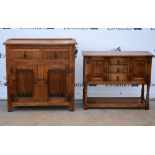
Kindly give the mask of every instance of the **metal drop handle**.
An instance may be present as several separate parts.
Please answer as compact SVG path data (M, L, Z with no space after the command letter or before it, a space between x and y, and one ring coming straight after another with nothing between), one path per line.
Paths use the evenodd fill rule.
M117 81L119 81L119 76L117 76Z
M54 56L56 58L58 56L56 52L55 51Z
M117 73L121 72L120 71L119 67L118 69L117 67Z
M120 64L120 60L118 58L117 64L119 65Z
M26 60L27 56L26 52L24 52L24 53L24 57Z
M36 80L35 79L34 84L38 84L38 80Z

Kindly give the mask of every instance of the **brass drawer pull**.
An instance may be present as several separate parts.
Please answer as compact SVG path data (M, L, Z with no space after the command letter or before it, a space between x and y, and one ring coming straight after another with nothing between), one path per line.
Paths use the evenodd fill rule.
M44 84L48 84L48 80L43 81L46 83Z
M38 80L36 80L35 79L34 84L38 84Z
M27 56L26 52L24 52L24 53L24 57L26 60Z
M118 58L117 62L118 66L120 64L120 60Z
M55 59L56 57L57 59L58 55L55 51L54 56Z
M117 76L117 81L119 81L119 76Z

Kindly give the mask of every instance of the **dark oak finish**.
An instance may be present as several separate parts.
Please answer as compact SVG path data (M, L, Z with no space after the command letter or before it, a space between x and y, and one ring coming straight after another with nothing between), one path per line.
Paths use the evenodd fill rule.
M151 77L152 58L153 56L150 52L144 51L116 51L118 52L112 51L84 51L83 54L84 59L83 68L83 83L84 81L83 96L84 108L85 110L89 108L145 108L147 111L149 108L149 96ZM88 89L88 85L102 85L104 84L141 84L142 86L141 92L141 96L138 100L139 102L134 103L134 100L133 100L129 98L125 98L124 102L122 103L121 104L122 98L113 99L111 98L96 98L88 97L87 93ZM146 98L144 98L144 85L148 86L147 87ZM128 102L129 99L132 102Z
M7 86L8 92L8 111L12 111L14 106L70 106L70 111L74 111L74 99L75 67L75 48L76 40L69 38L65 39L9 39L4 43L6 46L6 60L7 74L8 88Z

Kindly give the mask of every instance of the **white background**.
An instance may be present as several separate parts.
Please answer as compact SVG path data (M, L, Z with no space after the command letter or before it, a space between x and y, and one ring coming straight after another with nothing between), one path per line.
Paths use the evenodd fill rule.
M5 56L5 47L3 44L4 41L9 38L75 38L78 44L77 46L78 52L76 60L75 71L75 80L76 84L75 95L75 99L82 99L83 65L83 60L82 51L87 50L108 50L108 51L116 49L119 46L122 50L133 51L133 50L140 51L149 51L155 54L155 46L154 42L155 38L155 29L147 28L149 29L136 30L132 28L104 28L95 29L85 28L57 28L53 29L41 28L43 29L35 28L32 29L28 28L19 28L17 29L13 28L11 29L0 29L0 52ZM107 87L101 86L93 87L89 88L89 96L140 96L140 92L141 86L137 87L132 87L128 85L119 86L112 85ZM5 77L6 79L5 63L6 65L5 58L0 58L0 65L1 66L0 73L0 80L2 84L6 82ZM150 93L150 98L155 98L155 69L154 71L155 63L153 58L152 71L152 81ZM6 86L0 85L0 99L7 99L7 93Z

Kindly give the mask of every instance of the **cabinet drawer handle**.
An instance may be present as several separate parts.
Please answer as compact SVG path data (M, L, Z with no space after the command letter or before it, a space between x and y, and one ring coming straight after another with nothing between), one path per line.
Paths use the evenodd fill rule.
M27 56L26 52L24 52L24 53L24 57L26 60Z
M118 69L117 67L117 73L121 72L120 71L119 67Z
M118 58L117 62L118 66L120 64L120 60Z
M56 57L57 59L57 55L58 56L56 52L54 54L55 59Z
M117 81L119 81L119 76L117 76Z
M36 80L35 79L34 84L38 84L38 80Z
M45 80L45 84L48 84L48 80Z

